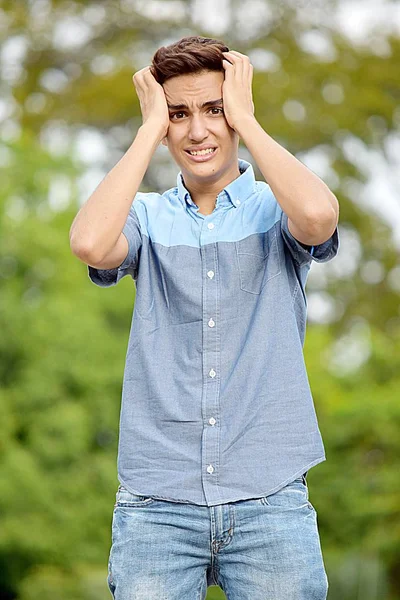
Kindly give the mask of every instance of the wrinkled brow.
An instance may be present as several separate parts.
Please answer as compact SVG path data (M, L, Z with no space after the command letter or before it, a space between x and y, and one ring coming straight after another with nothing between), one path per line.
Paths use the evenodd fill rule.
M203 103L201 106L201 108L209 107L213 106L222 105L223 103L223 99L221 98L222 99L208 101ZM186 104L182 103L183 104L178 104L174 105L168 104L169 111L170 110L177 110L188 109L188 107Z

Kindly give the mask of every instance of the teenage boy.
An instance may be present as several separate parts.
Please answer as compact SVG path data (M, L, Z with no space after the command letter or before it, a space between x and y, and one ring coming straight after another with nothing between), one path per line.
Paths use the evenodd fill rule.
M252 96L253 69L248 57L211 38L189 37L156 51L151 66L138 71L133 78L144 120L131 146L79 211L70 232L72 251L88 265L89 278L100 287L112 286L128 274L136 281L136 295L124 373L118 456L118 479L107 583L116 600L205 599L208 584L221 586L229 600L323 600L327 597L328 582L321 551L316 512L308 497L307 470L326 459L303 357L306 320L306 280L312 261L329 262L338 252L338 200L323 182L263 130L254 115ZM137 192L158 144L165 143L180 169L176 187L160 193ZM238 158L239 137L248 148L266 181L255 181L252 164Z

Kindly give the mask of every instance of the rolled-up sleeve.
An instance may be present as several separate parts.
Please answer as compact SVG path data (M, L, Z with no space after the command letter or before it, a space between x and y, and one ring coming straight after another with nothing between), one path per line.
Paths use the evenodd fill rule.
M128 243L128 254L120 266L112 269L98 269L88 265L88 276L93 283L101 287L107 287L115 285L126 275L131 275L133 279L137 279L140 257L140 253L142 245L142 236L140 222L133 202L131 207L125 224L122 231L126 238Z
M313 246L306 246L305 244L301 244L290 232L288 226L288 217L286 213L282 211L280 221L280 228L283 239L297 264L301 265L312 262L313 259L316 262L327 262L337 255L339 247L339 241L338 228L336 227L330 238L321 244Z

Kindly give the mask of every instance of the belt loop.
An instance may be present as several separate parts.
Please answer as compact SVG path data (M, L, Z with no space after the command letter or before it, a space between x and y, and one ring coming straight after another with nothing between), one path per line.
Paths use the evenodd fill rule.
M308 472L307 470L302 476L304 485L307 485L306 477Z

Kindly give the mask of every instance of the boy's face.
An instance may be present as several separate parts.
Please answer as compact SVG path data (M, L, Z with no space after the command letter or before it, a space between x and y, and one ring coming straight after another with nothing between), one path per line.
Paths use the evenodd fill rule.
M187 187L194 185L197 189L203 185L219 183L224 187L239 175L238 164L238 150L239 136L233 129L229 127L223 113L222 94L222 85L224 81L224 73L217 71L204 71L200 73L176 76L166 81L163 86L169 109L170 123L167 136L163 142L168 148L182 172ZM189 150L204 150L199 155L191 155Z

